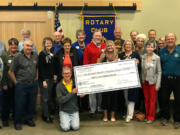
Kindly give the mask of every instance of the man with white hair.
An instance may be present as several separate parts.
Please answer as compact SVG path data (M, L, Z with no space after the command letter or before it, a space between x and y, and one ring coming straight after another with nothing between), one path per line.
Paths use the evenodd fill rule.
M145 42L146 36L145 34L138 34L136 40L136 50L140 56L144 54L145 52L144 46Z
M53 35L54 39L54 44L52 49L53 49L54 54L56 54L58 51L59 50L61 49L63 45L62 44L62 36L60 32L56 31L56 33L55 31Z
M98 63L97 62L97 60L101 53L104 51L106 44L102 42L102 32L100 30L96 29L93 34L92 42L87 45L84 51L83 56L83 65L92 64ZM90 113L90 117L94 118L95 114L97 108L97 111L101 111L101 100L102 98L100 93L96 94L89 94L89 99Z
M21 33L23 40L19 42L18 49L19 51L23 50L23 44L25 40L26 39L30 39L30 37L31 33L29 29L23 29L22 28ZM37 52L37 49L35 44L33 44L33 51L36 52Z

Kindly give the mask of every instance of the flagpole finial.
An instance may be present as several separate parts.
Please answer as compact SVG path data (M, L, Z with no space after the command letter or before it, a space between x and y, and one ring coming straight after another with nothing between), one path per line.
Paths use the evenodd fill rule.
M112 7L113 5L113 3L111 2L109 2L109 6Z
M88 3L86 2L84 2L84 5L81 10L80 14L82 17L83 13L85 7L86 9L88 7Z
M58 7L58 3L56 3L55 6L55 11L56 11Z

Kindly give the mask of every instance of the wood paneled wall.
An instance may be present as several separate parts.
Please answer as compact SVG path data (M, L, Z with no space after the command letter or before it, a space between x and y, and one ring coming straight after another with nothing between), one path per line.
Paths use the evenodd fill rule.
M21 30L24 28L26 28L30 30L31 32L31 37L34 42L37 46L38 52L42 50L42 42L43 38L47 36L51 36L52 38L52 34L54 29L54 13L50 11L49 12L47 11L0 11L0 16L1 14L0 21L0 40L4 41L6 44L7 47L8 40L13 37L16 37L19 41L22 40L21 34Z
M34 43L36 44L38 52L40 52L42 49L42 42L43 38L48 36L52 37L54 30L54 13L51 11L0 11L0 40L4 42L5 42L7 49L8 47L8 40L13 37L17 38L20 42L22 39L21 34L21 30L24 28L29 29L31 32L31 37ZM38 93L37 103L40 104L40 93Z
M38 5L41 6L55 6L57 3L62 2L63 4L63 6L82 6L85 4L83 3L88 3L88 6L109 6L110 1L113 5L114 6L132 6L132 5L134 1L137 5L137 10L141 10L142 8L141 0L1 0L0 2L0 6L1 5L7 6L8 4L8 2L12 2L13 6L31 6L35 3L33 2L38 2Z

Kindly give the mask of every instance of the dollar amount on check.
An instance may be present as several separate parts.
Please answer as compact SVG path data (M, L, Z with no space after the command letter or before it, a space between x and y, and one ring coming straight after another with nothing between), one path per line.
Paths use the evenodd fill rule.
M135 59L130 59L132 60L122 60L118 62L106 62L97 64L93 64L81 66L78 66L74 67L75 80L76 86L78 90L78 95L81 94L88 94L105 92L110 91L120 90L132 88L140 87L140 83L138 71Z

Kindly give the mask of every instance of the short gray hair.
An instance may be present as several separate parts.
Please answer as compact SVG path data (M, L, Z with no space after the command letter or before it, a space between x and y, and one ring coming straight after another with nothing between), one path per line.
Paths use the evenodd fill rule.
M31 33L29 29L22 29L21 31L21 35L23 35L25 33L29 33L30 36Z
M142 33L140 34L138 34L136 38L136 42L139 38L142 38L144 41L144 43L146 39L146 35Z
M71 70L71 68L67 66L64 66L62 69L62 73L66 70L72 71Z
M31 41L33 44L34 46L33 40L29 38L28 38L26 39L25 39L23 44L28 41Z
M83 32L85 31L80 29L76 31L76 38L78 38L78 35L81 33L86 36L85 32Z

